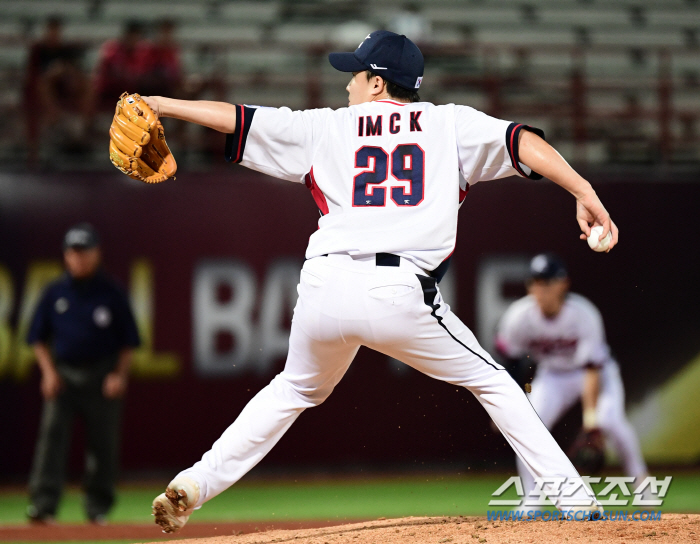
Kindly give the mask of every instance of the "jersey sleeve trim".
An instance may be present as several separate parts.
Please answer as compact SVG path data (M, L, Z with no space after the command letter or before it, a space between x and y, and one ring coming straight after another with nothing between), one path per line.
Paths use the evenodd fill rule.
M511 123L506 132L506 144L513 168L522 176L526 178L535 180L542 179L543 176L531 170L528 174L525 171L519 157L519 145L518 138L521 130L526 130L534 133L544 139L544 132L540 129L526 125L517 123Z
M236 127L234 133L227 134L225 148L225 158L227 162L240 163L244 153L247 139L253 117L255 113L256 109L242 105L235 105L236 109Z

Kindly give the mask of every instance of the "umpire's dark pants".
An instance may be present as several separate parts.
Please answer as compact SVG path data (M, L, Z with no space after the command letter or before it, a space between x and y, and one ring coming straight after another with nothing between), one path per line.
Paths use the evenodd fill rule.
M115 500L115 483L118 463L119 433L122 403L120 399L106 399L102 393L102 383L106 374L114 368L116 360L112 359L87 367L77 368L57 362L57 368L66 385L56 399L44 403L38 439L29 483L30 499L35 514L39 517L54 516L62 493L73 423L76 415L81 417L85 423L87 447L84 487L86 493L85 508L89 519L93 520L107 514Z

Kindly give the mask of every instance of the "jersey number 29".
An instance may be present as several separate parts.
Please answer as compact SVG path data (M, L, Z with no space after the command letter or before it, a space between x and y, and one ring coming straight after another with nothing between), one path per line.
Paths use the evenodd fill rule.
M387 181L389 156L385 150L379 147L369 146L364 146L355 153L355 167L362 168L372 168L358 174L354 177L353 198L353 207L386 206L386 188L377 186ZM398 181L411 181L408 194L403 186L390 186L392 201L399 206L415 206L421 203L424 197L424 150L416 144L403 144L397 146L391 154L391 175Z

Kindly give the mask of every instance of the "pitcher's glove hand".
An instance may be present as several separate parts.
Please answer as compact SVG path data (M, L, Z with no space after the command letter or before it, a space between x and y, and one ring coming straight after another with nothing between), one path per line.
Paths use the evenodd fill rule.
M605 444L603 435L600 429L596 428L588 430L582 429L576 439L569 451L569 455L575 467L581 475L592 476L600 472L604 466L605 458Z
M166 143L163 127L157 116L139 94L123 93L118 101L114 117L110 129L110 140L109 153L111 162L120 170L132 178L148 183L159 183L175 175L177 168L175 160Z

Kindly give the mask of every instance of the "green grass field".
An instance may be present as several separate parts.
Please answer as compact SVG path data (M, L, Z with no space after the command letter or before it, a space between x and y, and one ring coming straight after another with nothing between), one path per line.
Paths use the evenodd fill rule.
M429 475L413 476L348 480L251 481L240 483L214 499L193 515L191 522L228 521L270 521L375 519L379 517L429 516L444 515L485 515L491 495L506 479L502 474L470 477ZM120 487L118 503L109 519L113 523L151 523L150 505L153 498L162 491L159 487L127 485ZM661 510L665 512L700 513L700 473L677 473ZM0 495L0 525L25 523L26 495L20 492L7 492ZM57 517L60 522L73 523L84 521L80 492L76 489L68 489ZM515 497L514 492L502 498Z

